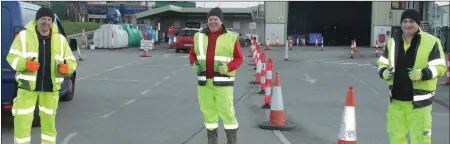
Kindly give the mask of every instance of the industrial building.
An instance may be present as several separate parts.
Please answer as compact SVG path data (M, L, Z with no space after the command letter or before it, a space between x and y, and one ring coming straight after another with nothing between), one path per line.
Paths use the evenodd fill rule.
M433 13L428 13L430 9L434 7L434 2L430 1L426 2L418 1L378 1L374 1L328 2L294 1L291 2L283 1L277 2L265 2L264 6L265 16L265 38L271 39L271 44L275 43L274 36L282 37L285 41L285 36L296 35L294 36L302 35L307 37L309 33L322 33L324 38L324 45L350 45L351 39L356 39L358 46L368 46L375 47L376 42L382 34L386 39L392 37L392 34L400 30L400 19L402 12L406 9L413 8L419 10L422 14L422 20L421 25L422 29L443 39L442 35L433 32L437 24L433 24L434 17Z
M169 4L151 9L147 11L135 14L139 24L142 23L149 24L158 30L158 25L160 32L158 32L159 37L164 37L167 32L168 28L173 25L176 30L178 31L186 27L184 23L187 22L195 22L206 23L206 15L210 10L212 8L204 8L186 5L176 5ZM252 8L221 8L224 16L223 24L228 28L231 28L235 31L240 33L244 35L255 35L261 37L264 33L264 19L256 17ZM256 27L250 27L252 22L256 23Z

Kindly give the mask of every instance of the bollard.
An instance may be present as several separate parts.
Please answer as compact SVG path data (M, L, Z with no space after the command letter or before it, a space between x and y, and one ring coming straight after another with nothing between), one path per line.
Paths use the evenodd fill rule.
M289 40L286 40L285 45L285 56L284 61L288 61L288 44Z

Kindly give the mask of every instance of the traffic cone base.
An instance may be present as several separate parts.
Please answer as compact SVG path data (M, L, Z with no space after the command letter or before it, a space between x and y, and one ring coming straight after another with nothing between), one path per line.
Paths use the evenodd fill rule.
M152 57L150 56L149 56L148 51L148 49L144 49L143 54L139 56L141 57Z
M294 129L295 127L296 126L291 124L281 125L273 125L268 122L264 122L259 124L259 128L269 130L275 130L286 131L290 131Z
M290 131L296 127L295 125L286 123L285 117L285 113L283 103L282 92L280 84L280 78L278 73L275 73L275 78L273 90L273 94L271 102L271 108L270 113L269 120L261 123L257 126L262 129L271 130Z

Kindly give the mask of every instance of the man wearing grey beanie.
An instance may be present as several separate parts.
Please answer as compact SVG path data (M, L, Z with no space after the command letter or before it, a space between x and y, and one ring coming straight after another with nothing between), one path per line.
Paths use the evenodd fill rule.
M390 144L407 144L406 134L410 132L411 143L431 144L432 115L431 117L432 104L439 77L443 77L447 69L442 46L440 40L434 36L420 29L420 14L417 10L409 9L403 12L401 16L401 31L394 37L388 40L386 49L383 54L378 60L378 72L380 77L386 81L389 87L390 95L390 103L387 112L387 128Z
M223 16L221 9L217 7L211 9L207 16L207 27L194 35L194 43L191 49L189 58L194 72L197 73L198 81L198 97L201 111L202 111L204 119L204 123L207 130L208 144L217 144L218 136L217 132L218 124L218 117L221 117L223 121L227 139L227 144L237 144L237 139L238 123L235 114L233 100L234 79L235 77L236 71L241 65L243 61L243 56L239 41L239 35L232 32L227 31L224 25L222 24Z

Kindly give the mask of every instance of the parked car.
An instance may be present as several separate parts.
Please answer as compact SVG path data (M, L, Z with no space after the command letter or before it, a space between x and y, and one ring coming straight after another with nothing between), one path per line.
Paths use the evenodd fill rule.
M17 90L17 83L15 79L15 72L7 62L6 57L9 52L12 43L21 30L23 30L28 23L35 18L36 13L40 6L24 2L14 1L2 1L1 4L2 9L1 14L1 22L2 20L1 29L2 29L1 34L1 59L2 57L1 66L1 79L2 83L1 88L1 102L2 116L10 115L12 114L11 109L13 105L13 100L16 96ZM61 101L71 101L74 96L75 84L76 76L76 72L74 72L73 75L65 77L59 92ZM39 109L37 104L34 113L33 126L39 126L40 124ZM60 19L55 15L54 23L57 25L59 33L67 38L61 23ZM72 51L77 51L77 43L76 39L70 39L68 43Z
M195 33L200 32L201 28L201 23L199 22L185 22L186 28L185 28L178 32L176 39L176 43L175 41L174 44L175 52L178 53L182 50L187 53L192 47L194 41L194 37Z
M246 36L241 33L238 32L231 28L227 28L227 31L229 31L233 32L237 34L239 34L239 42L241 45L242 46L246 47L251 45L251 42L250 37Z

